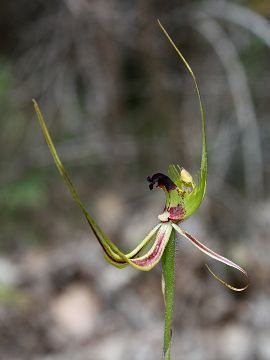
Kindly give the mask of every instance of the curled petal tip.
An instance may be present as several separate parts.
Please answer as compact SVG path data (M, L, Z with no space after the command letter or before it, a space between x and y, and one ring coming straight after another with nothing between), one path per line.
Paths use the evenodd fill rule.
M190 234L185 231L175 224L172 224L173 228L181 235L185 237L188 240L201 251L210 257L232 268L234 268L243 273L248 280L248 276L246 271L238 265L230 260L215 252L200 242ZM206 265L207 268L212 275L221 283L228 288L235 291L243 291L248 288L249 284L249 283L243 287L238 288L231 285L226 282L217 275L210 269L208 265Z
M246 290L249 286L250 285L249 282L244 286L242 287L236 287L228 283L222 279L217 275L213 272L207 264L205 264L205 265L207 269L216 280L217 280L226 287L234 291L240 292ZM242 272L247 278L248 280L248 276L245 270L243 269L242 268Z

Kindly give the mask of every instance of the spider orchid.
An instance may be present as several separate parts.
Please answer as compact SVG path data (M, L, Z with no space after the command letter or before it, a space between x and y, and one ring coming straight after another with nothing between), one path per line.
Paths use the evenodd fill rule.
M37 114L44 136L59 172L63 178L75 202L78 204L102 249L106 260L115 267L122 268L129 265L139 270L148 271L158 264L161 259L163 263L163 271L165 286L164 292L165 302L171 302L171 307L167 315L167 309L166 307L167 335L164 332L164 353L165 359L170 359L171 319L167 318L171 316L172 310L172 302L173 290L170 294L166 292L173 283L174 258L175 246L170 248L170 240L175 243L175 234L178 233L205 254L214 259L240 271L247 277L246 271L230 260L220 255L204 245L183 229L179 225L196 211L202 202L206 191L207 173L207 159L206 140L204 114L200 93L194 73L186 60L160 22L158 21L160 27L186 67L193 80L198 99L201 117L202 141L202 145L201 164L197 184L193 179L189 172L178 165L170 165L168 171L168 176L161 173L157 173L147 177L150 190L155 186L163 190L166 198L164 210L162 214L158 216L159 222L148 234L136 248L127 254L123 253L104 233L93 218L86 209L59 157L45 123L44 118L37 102L33 100L35 110ZM206 265L211 274L224 285L229 288L236 291L241 291L246 289L248 285L238 288L227 283L218 276Z

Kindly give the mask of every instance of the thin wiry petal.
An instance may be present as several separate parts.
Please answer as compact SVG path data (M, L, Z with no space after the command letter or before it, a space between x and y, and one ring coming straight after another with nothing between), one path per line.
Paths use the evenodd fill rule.
M207 167L207 153L206 136L205 127L204 112L200 92L196 78L190 66L185 58L171 38L170 36L159 20L158 19L158 24L179 56L181 60L184 64L191 76L193 80L198 100L201 117L202 139L202 145L201 164L199 176L198 183L194 190L188 196L184 198L185 215L184 219L186 219L192 215L197 209L200 205L204 197L206 189L207 176L208 172ZM173 177L174 182L180 170L179 166L172 165L170 173Z
M207 247L196 239L191 235L181 228L175 224L171 224L177 232L183 236L199 249L201 251L212 258L227 265L236 269L241 272L248 278L247 272L242 268L238 265L230 260L220 255ZM208 265L206 265L211 274L219 281L224 285L229 288L236 291L242 291L246 289L249 285L250 284L248 284L241 288L235 287L227 283L218 276L210 269Z
M105 258L112 264L121 268L128 264L133 265L133 263L130 263L130 259L132 259L139 255L152 239L157 232L161 224L158 224L135 249L126 255L118 249L116 245L110 241L108 237L104 234L102 230L86 209L79 196L66 170L59 157L52 140L48 130L43 116L37 102L33 99L34 107L36 112L46 141L53 158L60 174L63 178L74 200L80 208L84 215L98 241L102 248L104 252ZM134 266L138 268L140 267Z

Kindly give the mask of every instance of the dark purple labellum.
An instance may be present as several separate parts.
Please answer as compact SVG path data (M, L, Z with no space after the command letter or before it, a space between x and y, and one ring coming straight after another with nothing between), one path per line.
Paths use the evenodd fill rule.
M165 187L167 191L173 190L177 188L177 187L173 182L168 176L161 173L157 173L153 175L151 176L153 177L149 176L147 177L147 181L150 182L149 187L151 191L156 183L156 187Z

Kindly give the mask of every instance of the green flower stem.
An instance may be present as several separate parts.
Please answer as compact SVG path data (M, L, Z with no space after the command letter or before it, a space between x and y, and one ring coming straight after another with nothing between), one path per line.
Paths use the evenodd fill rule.
M174 291L175 264L176 243L175 232L176 231L172 231L169 240L162 257L162 268L164 284L164 290L165 312L164 337L163 352L164 356L164 360L170 360L170 349L172 333L172 321L173 313Z

